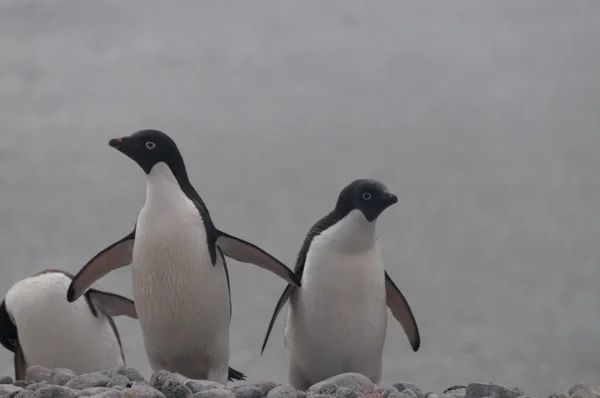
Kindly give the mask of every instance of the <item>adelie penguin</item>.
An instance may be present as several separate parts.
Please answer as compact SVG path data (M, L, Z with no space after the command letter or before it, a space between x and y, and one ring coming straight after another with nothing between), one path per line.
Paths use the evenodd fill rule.
M281 309L289 299L289 310L284 332L284 339L288 364L288 382L297 389L303 390L318 382L340 373L355 372L368 376L375 384L380 382L382 370L382 358L387 322L387 306L402 326L414 351L418 350L420 343L419 331L411 310L405 298L385 270L380 247L375 234L376 220L385 209L397 202L397 198L382 182L366 179L358 179L346 186L339 195L335 208L310 229L298 254L295 271L302 284L301 289L289 284L284 290L275 308L264 339L261 354L265 347L274 323Z
M132 300L118 295L93 289L89 289L84 296L73 303L69 303L65 296L73 276L65 271L55 270L46 270L18 281L9 289L0 305L0 343L14 354L15 379L24 379L26 367L38 365L51 369L56 368L68 368L79 374L109 369L115 369L125 364L125 360L119 335L112 317L122 315L137 318L135 306Z
M230 379L238 380L244 379L244 375L228 367L229 357L229 332L231 313L231 301L229 279L225 256L244 262L257 265L276 274L294 286L301 286L298 277L280 261L253 244L219 230L213 222L205 204L188 179L184 161L174 141L164 133L156 130L141 130L129 136L110 140L109 145L135 161L146 174L146 198L133 231L97 254L76 275L69 288L68 301L74 301L97 280L113 270L132 263L133 295L142 331L146 353L153 371L162 369L178 373L188 378L212 380L224 384Z

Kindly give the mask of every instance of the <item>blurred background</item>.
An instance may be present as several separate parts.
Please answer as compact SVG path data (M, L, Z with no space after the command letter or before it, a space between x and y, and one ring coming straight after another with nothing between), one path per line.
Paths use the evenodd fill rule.
M187 1L111 1L3 0L0 6L0 251L2 257L0 288L2 296L15 281L49 267L75 272L93 255L131 230L145 197L144 173L130 160L107 145L108 140L148 127L166 131L180 146L192 180L219 227L262 246L292 267L304 236L312 224L332 208L340 190L354 178L380 178L400 199L377 223L387 269L409 301L421 330L422 348L414 354L400 326L390 317L384 359L384 386L404 379L419 384L424 390L439 392L450 385L481 381L516 385L535 397L561 390L581 381L600 381L600 129L600 2L590 1L447 1L443 2L332 0L317 2L274 0L247 2L223 0ZM285 283L259 268L229 260L232 289L231 366L246 373L250 380L287 381L282 333L285 316L280 316L263 357L259 350L273 308ZM129 363L150 376L139 325L129 318L117 318ZM131 297L131 270L124 267L101 280L96 286ZM11 354L0 349L0 374L13 374Z

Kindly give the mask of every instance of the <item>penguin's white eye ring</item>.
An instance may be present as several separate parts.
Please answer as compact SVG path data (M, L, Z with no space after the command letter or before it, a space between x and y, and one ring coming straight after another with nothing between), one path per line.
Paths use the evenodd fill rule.
M8 341L10 345L15 346L16 346L17 343L16 340L17 339L9 338Z
M155 142L149 141L145 143L146 148L150 150L154 149L156 146Z
M371 199L372 196L371 193L367 192L364 192L362 195L363 200L367 201Z

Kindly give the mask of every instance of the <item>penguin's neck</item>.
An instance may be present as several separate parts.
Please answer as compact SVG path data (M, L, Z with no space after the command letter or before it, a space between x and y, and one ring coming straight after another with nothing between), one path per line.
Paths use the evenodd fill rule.
M154 165L147 176L146 183L146 207L158 207L162 208L167 207L188 207L193 204L186 195L182 188L181 183L175 176L168 165L164 161Z
M328 229L321 233L321 238L340 252L363 252L372 249L376 242L375 229L375 225L376 221L370 222L366 219L363 213L356 209L351 211Z

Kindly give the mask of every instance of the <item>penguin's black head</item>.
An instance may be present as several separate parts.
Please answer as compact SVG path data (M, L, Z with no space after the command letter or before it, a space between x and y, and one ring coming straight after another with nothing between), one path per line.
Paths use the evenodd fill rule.
M340 194L336 206L336 210L346 213L356 209L360 210L368 221L373 222L384 210L398 201L397 196L389 192L388 188L382 183L376 180L368 179L357 179L345 187Z
M120 138L114 138L109 141L109 145L123 153L133 160L148 174L149 174L155 164L162 162L166 163L175 175L179 171L185 171L185 169L181 155L174 141L166 134L160 131L148 129L138 131L128 136Z
M10 351L14 353L18 344L18 337L16 325L14 324L7 311L5 301L4 299L0 305L0 344Z

